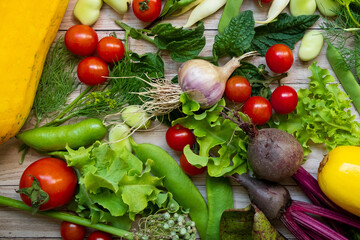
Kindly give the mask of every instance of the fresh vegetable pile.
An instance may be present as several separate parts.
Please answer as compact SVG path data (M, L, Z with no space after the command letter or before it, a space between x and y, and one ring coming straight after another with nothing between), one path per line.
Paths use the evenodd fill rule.
M22 162L30 148L45 156L29 165L21 177L18 192L23 202L0 196L0 204L13 207L62 220L61 235L63 239L84 239L87 227L97 230L89 234L89 239L110 239L114 236L130 239L258 239L286 239L270 224L277 218L298 239L360 239L360 208L358 194L350 194L360 174L359 148L360 142L360 124L350 110L352 102L357 109L359 97L358 85L353 68L357 71L358 54L352 63L346 51L329 37L339 25L341 31L350 31L349 36L357 41L358 13L359 2L355 1L300 1L292 0L254 1L260 6L270 4L266 20L255 19L253 10L240 10L243 1L183 0L168 0L162 5L160 0L132 0L131 8L137 19L144 23L145 28L135 28L120 20L113 20L125 33L124 39L119 39L114 32L100 39L92 26L101 14L103 1L92 0L78 0L73 10L74 17L81 23L69 28L49 50L30 117L36 122L34 128L20 131L15 137L22 142ZM308 85L298 90L282 83L282 78L291 77L289 72L298 58L302 61L312 61L320 54L325 38L327 46L326 56L340 83L315 61L309 67ZM140 130L152 131L153 123L169 125L164 138L169 147L181 157L177 161L162 148L152 143L137 143L131 135ZM210 56L200 55L206 44L204 24L201 20L220 10L222 11ZM317 180L302 167L314 144L323 144L329 153L319 165ZM239 184L247 190L251 204L243 209L234 209L233 183ZM292 177L312 203L294 200L281 182ZM151 44L157 50L139 55L129 44L130 38ZM165 73L167 67L162 59L163 53L169 54L171 61L179 63L178 74L169 80ZM131 2L127 0L103 0L117 13L126 14ZM192 9L186 24L182 28L161 21L166 18L172 19ZM206 200L192 180L192 175L206 175ZM321 17L315 13L317 8L324 17L335 16L335 21L324 18L322 27L325 33L315 30L308 31ZM298 57L292 51L300 40ZM264 63L257 66L252 63L260 59ZM290 14L282 12L289 4Z

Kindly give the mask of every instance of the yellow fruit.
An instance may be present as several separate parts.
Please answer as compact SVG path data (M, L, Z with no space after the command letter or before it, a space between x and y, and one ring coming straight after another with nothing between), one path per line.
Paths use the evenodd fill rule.
M54 0L50 1L38 0L23 0L21 1L0 1L0 13L2 24L0 24L0 70L1 74L0 87L0 144L5 142L16 134L23 125L29 114L32 105L48 50L55 37L67 7L68 0Z
M321 189L327 197L340 207L360 217L360 147L354 146L340 146L330 151L321 163L318 172L318 182Z

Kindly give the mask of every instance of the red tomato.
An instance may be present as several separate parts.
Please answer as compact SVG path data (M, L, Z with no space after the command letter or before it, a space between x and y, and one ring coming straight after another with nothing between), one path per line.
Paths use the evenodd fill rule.
M75 25L70 28L67 31L64 38L65 44L68 50L74 54L82 56L88 56L93 54L96 48L98 42L98 38L97 34L94 29L86 25Z
M283 44L276 44L272 46L271 46L266 53L265 57L267 65L272 72L276 73L284 73L288 71L291 67L294 61L292 51L289 47Z
M241 76L236 76L232 77L227 81L225 90L225 94L229 100L234 101L232 102L239 103L244 102L250 97L251 93L251 88L250 84L247 79Z
M101 59L97 57L87 57L82 60L78 65L77 72L78 77L80 81L87 85L97 85L102 83L106 81L106 77L110 76L109 75L108 65Z
M107 37L102 38L99 42L97 46L97 51L101 59L108 63L114 63L120 60L124 57L125 50L124 45L120 39L111 36L107 36Z
M151 22L158 18L160 14L162 3L161 5L161 0L133 0L132 4L132 8L135 16L140 20L146 22Z
M275 111L276 112L280 114L286 114L290 113L295 110L296 107L298 102L298 97L297 93L292 87L288 86L280 86L275 89L270 98L270 102L272 106Z
M198 175L202 173L206 170L206 167L197 168L196 166L190 164L186 158L184 154L182 154L180 158L180 166L185 173L189 175Z
M27 188L32 186L33 180L33 176L39 181L41 189L46 192L49 196L49 200L45 203L40 206L40 210L46 210L51 209L62 206L70 201L74 194L77 184L77 178L75 173L72 168L67 166L65 162L59 159L53 158L44 158L34 162L27 167L20 178L19 189ZM32 206L31 201L28 196L24 194L20 194L21 198L28 206Z
M188 129L181 126L182 125L177 124L169 128L166 133L166 141L169 147L174 150L177 151L182 151L185 146L189 144L191 146L190 147L195 143L196 139L194 135L191 130Z
M95 231L93 232L89 235L88 240L112 240L112 236L108 233L100 231Z
M260 4L258 5L269 3L273 1L274 0L254 0Z
M86 231L85 227L74 223L66 222L68 221L63 221L61 224L61 236L63 240L83 240L85 236L86 232Z
M246 101L242 107L242 112L248 115L252 121L255 125L260 125L264 124L271 118L272 112L272 108L270 102L266 99L262 97L258 96L254 96L252 97L251 97Z

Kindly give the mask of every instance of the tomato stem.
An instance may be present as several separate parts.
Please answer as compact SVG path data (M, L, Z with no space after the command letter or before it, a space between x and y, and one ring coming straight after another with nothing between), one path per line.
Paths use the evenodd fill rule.
M134 239L133 233L128 231L111 226L103 224L97 223L93 223L88 219L62 212L56 211L40 211L36 213L46 216L64 221L66 221L81 225L87 227L91 228L105 232L131 240ZM12 207L22 210L32 212L32 208L27 205L21 201L2 196L0 196L0 205Z
M139 4L139 8L142 12L148 10L149 8L148 3L149 5L149 0L143 0L145 1L140 1Z

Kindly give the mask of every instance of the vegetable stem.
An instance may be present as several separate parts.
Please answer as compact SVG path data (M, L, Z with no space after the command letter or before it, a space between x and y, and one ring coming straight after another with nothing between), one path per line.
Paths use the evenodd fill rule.
M125 30L125 31L130 33L131 29L132 28L128 25L118 20L115 20L115 23ZM142 39L148 41L150 43L155 44L154 40L146 35L142 33L139 31L136 32L140 35L140 39Z
M82 92L68 105L62 111L57 117L43 126L44 127L60 125L58 124L66 121L67 119L66 120L62 120L63 117L72 109L73 109L76 104L89 92L95 87L93 86L89 86Z
M36 213L46 216L64 221L70 222L95 229L105 232L131 240L134 239L133 233L128 231L111 226L103 224L97 223L93 223L89 220L81 217L66 213L57 211L40 211ZM32 208L27 205L21 201L2 196L0 196L0 205L3 205L16 208L22 210L32 212Z

